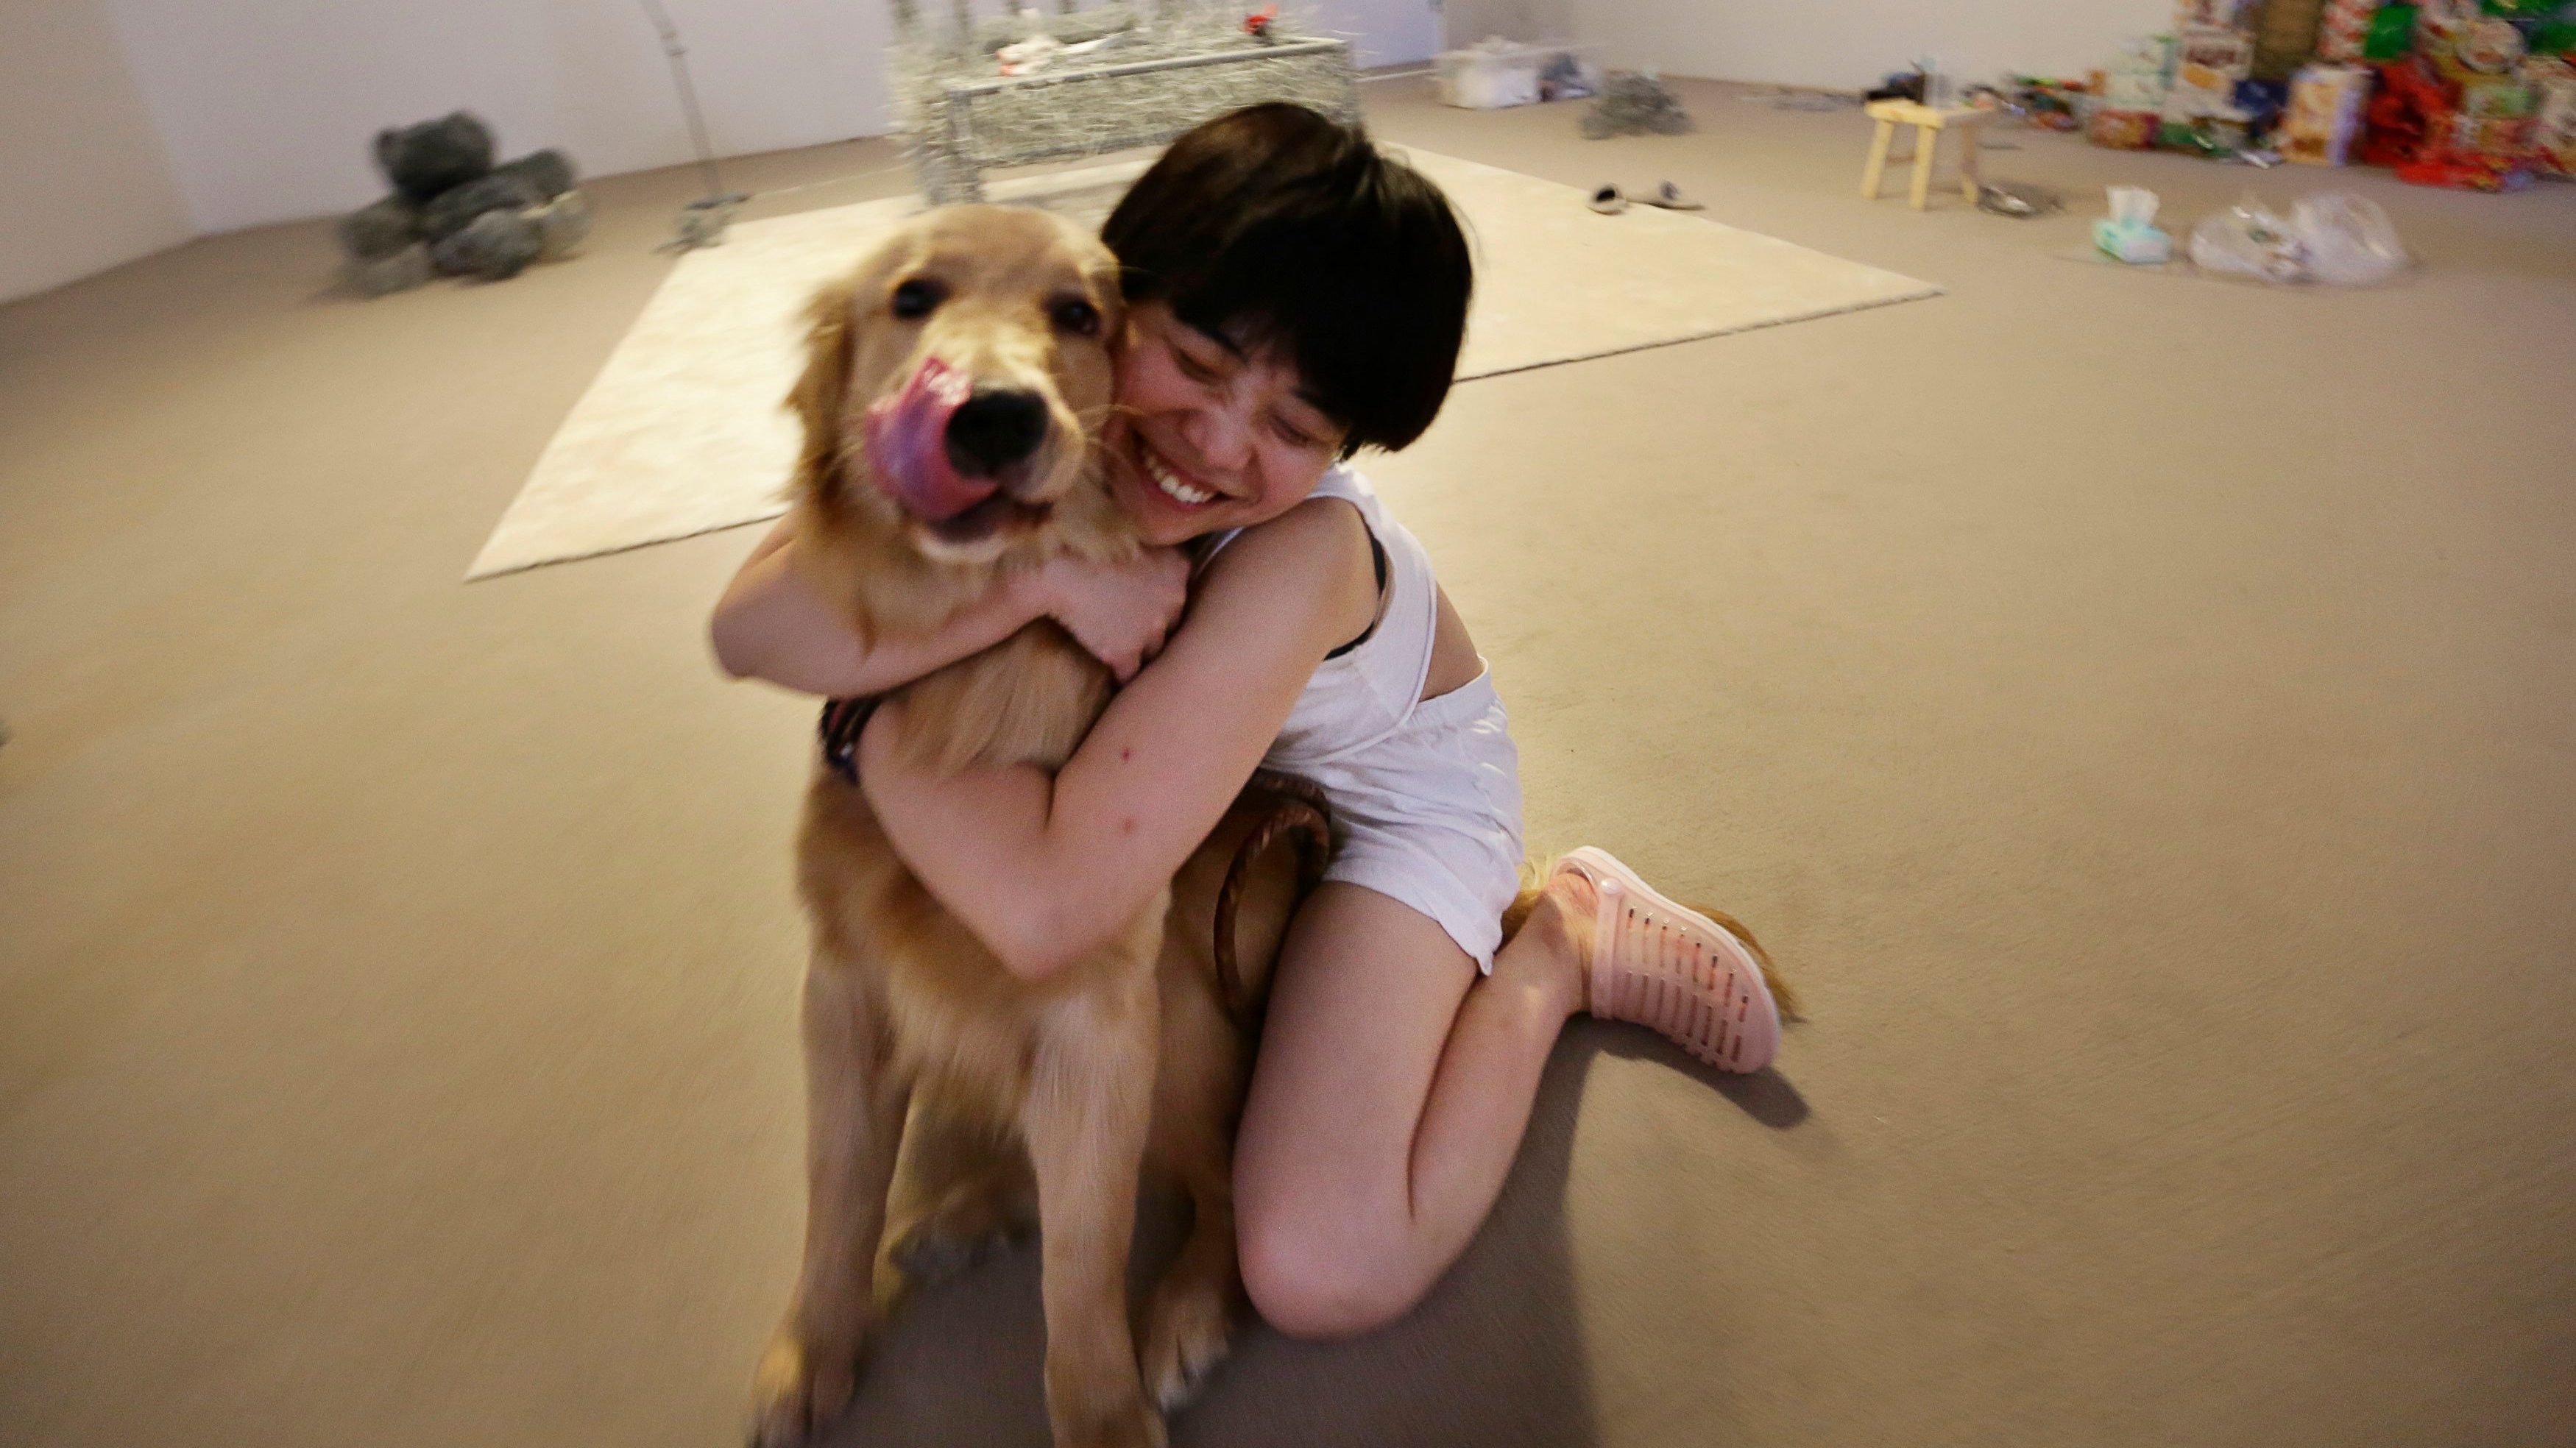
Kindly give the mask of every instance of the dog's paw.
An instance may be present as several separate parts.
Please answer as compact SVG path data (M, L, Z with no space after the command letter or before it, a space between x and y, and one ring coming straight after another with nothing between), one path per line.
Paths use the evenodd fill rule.
M751 1418L746 1437L752 1448L798 1448L826 1428L846 1410L856 1390L857 1346L824 1348L807 1342L790 1327L782 1327L772 1338L756 1371Z
M1009 1234L997 1225L979 1229L941 1217L932 1217L906 1232L889 1250L889 1260L901 1272L908 1287L931 1287L959 1276L1009 1244Z
M1140 1401L1127 1408L1080 1424L1059 1422L1056 1426L1055 1448L1167 1448L1166 1428L1162 1415Z
M1233 1316L1226 1294L1202 1286L1177 1290L1170 1284L1156 1294L1147 1315L1139 1347L1140 1367L1146 1389L1165 1411L1172 1411L1189 1401L1225 1358L1230 1350Z
M957 1183L935 1209L901 1232L887 1253L889 1261L901 1274L907 1287L928 1287L956 1277L1003 1249L1026 1231L1028 1223L1014 1215L1012 1203L998 1187L980 1180Z

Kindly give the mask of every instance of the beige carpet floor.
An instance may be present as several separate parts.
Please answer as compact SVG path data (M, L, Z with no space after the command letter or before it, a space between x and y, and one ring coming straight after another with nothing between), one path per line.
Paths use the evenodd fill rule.
M742 223L723 243L682 259L565 419L468 572L476 578L663 541L778 516L796 447L795 428L781 403L802 364L798 320L815 289L842 275L919 204L903 196ZM1409 157L1449 193L1477 244L1477 287L1458 376L1470 379L1931 297L1938 287L1679 211L1642 207L1610 219L1592 213L1580 189L1419 149ZM996 185L992 200L1045 207L1097 229L1147 157Z
M1572 1032L1496 1221L1418 1316L1370 1341L1320 1348L1259 1334L1175 1433L1178 1444L2543 1445L2576 1440L2576 424L2576 187L2491 199L2362 178L2427 264L2409 284L2369 293L2278 293L2066 265L2090 188L2121 178L2164 190L2169 215L2338 183L2024 138L1989 170L2077 191L2075 213L2030 224L1854 197L1866 126L1687 87L1704 129L1690 138L1582 143L1567 109L1451 113L1402 83L1370 87L1386 135L1568 183L1681 181L1725 222L1949 286L1950 298L1474 383L1419 448L1374 470L1433 553L1516 711L1537 840L1599 839L1761 928L1812 1002L1773 1075L1719 1082L1633 1031ZM799 1234L794 916L785 860L810 711L708 668L703 613L751 538L741 531L461 588L455 575L671 263L650 252L694 178L679 171L606 181L592 255L503 285L353 302L323 294L324 225L214 237L0 311L0 906L0 1442L90 1445L704 1445L731 1440L754 1351L785 1293ZM847 1443L1038 1443L1032 1262L1019 1255L932 1299L893 1334ZM744 162L739 179L772 188L891 165L874 142ZM769 213L891 193L880 176L764 200Z

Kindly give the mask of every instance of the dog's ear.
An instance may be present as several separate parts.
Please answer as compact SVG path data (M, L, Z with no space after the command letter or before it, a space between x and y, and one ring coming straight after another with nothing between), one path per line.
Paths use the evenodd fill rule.
M855 342L852 319L854 286L845 280L826 287L815 296L806 309L806 365L783 404L798 415L804 430L794 485L808 499L825 502L838 489L843 441L843 412L847 405Z
M1107 339L1113 354L1123 348L1128 309L1122 284L1122 270L1113 258L1087 269L1087 279L1103 321L1102 336Z

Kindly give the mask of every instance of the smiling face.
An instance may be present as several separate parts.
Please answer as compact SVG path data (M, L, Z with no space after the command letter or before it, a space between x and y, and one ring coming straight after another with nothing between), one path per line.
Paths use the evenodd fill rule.
M1295 366L1273 351L1246 348L1238 339L1190 327L1159 302L1134 306L1117 366L1118 413L1103 436L1112 495L1149 544L1168 544L1276 518L1308 497L1341 450L1345 433L1302 388Z

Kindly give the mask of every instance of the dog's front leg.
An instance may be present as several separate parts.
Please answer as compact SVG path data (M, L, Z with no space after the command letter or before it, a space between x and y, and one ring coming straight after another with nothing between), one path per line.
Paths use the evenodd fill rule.
M1158 1029L1154 980L1141 970L1116 986L1114 996L1070 1002L1043 1030L1023 1119L1039 1190L1048 1405L1057 1448L1162 1448L1164 1424L1143 1393L1126 1302L1125 1280L1135 1217L1137 1180L1150 1122Z
M870 1277L877 1253L909 1090L891 1058L882 1009L861 972L819 948L805 978L803 1029L808 1081L808 1210L805 1251L796 1293L760 1364L756 1380L752 1437L759 1448L780 1448L806 1441L846 1409L854 1391L858 1359L874 1314Z

